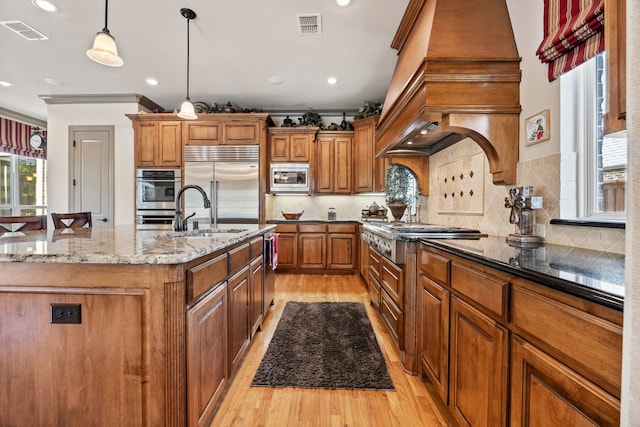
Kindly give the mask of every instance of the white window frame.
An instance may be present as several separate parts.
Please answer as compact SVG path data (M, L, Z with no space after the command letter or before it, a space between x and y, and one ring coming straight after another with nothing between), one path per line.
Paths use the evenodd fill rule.
M10 205L0 205L0 209L7 209L11 211L11 216L23 216L22 211L28 209L35 209L37 215L43 215L47 213L47 205L20 205L20 196L18 187L19 177L18 165L19 159L27 156L21 156L16 154L6 153L2 153L4 157L8 155L10 160L9 165L11 180L11 196ZM46 160L36 159L45 162L43 168L46 171ZM46 176L44 176L45 184L46 186ZM45 200L46 198L46 194L44 194Z

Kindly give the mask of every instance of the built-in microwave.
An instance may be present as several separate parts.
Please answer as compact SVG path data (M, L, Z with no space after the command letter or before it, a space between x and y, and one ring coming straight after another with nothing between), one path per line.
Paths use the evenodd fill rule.
M270 173L270 193L290 193L294 192L303 193L308 193L310 189L309 163L281 163L277 164L271 164Z

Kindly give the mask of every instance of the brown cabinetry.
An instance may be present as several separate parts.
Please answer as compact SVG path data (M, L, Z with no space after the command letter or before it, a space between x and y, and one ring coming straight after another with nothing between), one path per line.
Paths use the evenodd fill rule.
M357 259L358 255L356 233L357 225L353 223L310 223L284 224L279 224L276 229L278 235L278 272L305 272L321 270L328 273L357 272Z
M250 340L249 310L250 306L250 267L246 266L228 280L228 298L229 310L228 323L229 375L236 369L249 344Z
M227 338L227 282L219 285L194 307L187 311L186 321L187 325L187 410L188 426L206 426L213 414L216 403L220 398L226 386L228 379Z
M352 150L353 132L319 132L316 145L316 158L317 160L315 178L315 187L316 193L348 194L352 192Z
M381 254L371 247L368 247L368 266L367 281L371 302L376 308L380 308L381 299L380 270L380 262L382 258Z
M270 156L270 161L274 163L287 162L306 163L312 161L312 156L313 144L318 128L272 128L269 128Z
M266 146L266 134L264 130L272 121L266 114L201 114L197 120L183 122L183 145L259 145L263 142Z
M133 126L135 135L135 159L136 167L180 167L182 164L182 124L178 121L163 121L159 122L134 122Z
M423 244L419 252L419 289L417 326L419 373L426 376L460 425L471 426L532 425L547 426L618 425L620 408L622 333L622 313L615 310L500 271Z
M250 283L251 287L250 304L250 314L251 336L252 338L262 325L263 318L265 314L263 311L264 305L264 299L263 295L264 289L264 273L263 256L259 255L250 263Z
M375 158L375 129L379 116L374 116L363 119L354 121L352 123L354 128L353 141L353 193L372 192L383 192L385 187L385 174L388 163L388 158Z
M450 395L449 406L454 416L461 426L506 426L507 402L508 342L509 335L506 328L454 295L451 299L450 384Z
M197 122L185 122L183 127L185 143L185 145L218 145L222 143L222 123L217 121L199 121Z

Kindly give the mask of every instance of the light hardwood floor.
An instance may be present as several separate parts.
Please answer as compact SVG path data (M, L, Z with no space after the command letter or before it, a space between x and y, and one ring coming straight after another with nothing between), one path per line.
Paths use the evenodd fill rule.
M407 374L402 370L398 352L379 315L370 305L363 281L356 275L314 275L276 274L276 299L253 343L221 402L211 426L314 426L387 426L452 426L451 419L443 413L423 382L418 377ZM370 319L384 355L396 391L323 390L307 389L250 387L251 382L270 341L287 301L345 301L365 303Z

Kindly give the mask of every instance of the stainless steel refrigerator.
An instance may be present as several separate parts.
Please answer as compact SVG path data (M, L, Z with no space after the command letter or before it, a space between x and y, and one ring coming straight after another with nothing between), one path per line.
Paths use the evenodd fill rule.
M204 208L201 194L197 191L191 189L184 192L182 197L185 202L183 211L185 218L195 212L195 216L189 219L189 224L196 220L201 225L207 225L253 223L257 223L259 218L259 155L258 146L185 146L184 151L184 185L194 184L203 188L211 202L211 209Z

